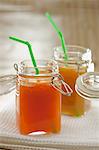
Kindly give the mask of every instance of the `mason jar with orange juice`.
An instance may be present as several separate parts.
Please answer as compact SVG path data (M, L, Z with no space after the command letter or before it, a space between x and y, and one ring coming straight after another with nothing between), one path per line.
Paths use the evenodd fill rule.
M92 62L92 57L91 50L87 48L85 48L78 46L70 45L72 46L67 46L68 52L67 51L68 58L66 61L64 57L64 51L63 53L62 47L58 47L54 48L54 60L57 61L59 67L59 71L61 75L62 75L64 79L70 86L73 90L73 92L71 96L69 97L65 97L67 96L62 95L62 113L67 115L76 116L81 116L85 114L85 112L89 110L91 103L88 101L84 101L84 99L77 94L75 90L75 83L78 76L90 71L94 71L94 64Z
M48 60L41 60L37 61L39 72L39 74L35 74L35 67L33 67L31 61L26 60L26 61L21 62L19 65L15 65L15 69L17 70L17 77L16 98L16 107L17 121L17 125L19 129L21 134L29 134L33 132L42 132L42 131L46 133L57 133L60 131L61 127L61 93L66 95L71 94L65 90L61 90L61 85L62 83L66 84L65 83L62 79L58 73L58 68L56 64L57 63L46 61Z

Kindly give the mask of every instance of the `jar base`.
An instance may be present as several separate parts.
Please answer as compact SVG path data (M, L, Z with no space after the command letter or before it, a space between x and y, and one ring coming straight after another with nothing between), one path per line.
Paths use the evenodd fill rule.
M62 115L64 115L72 117L80 117L85 116L87 112L85 112L82 114L75 114L64 112L62 112Z
M30 131L26 132L20 131L20 134L25 135L31 135L29 136L36 135L42 135L54 133L54 134L58 134L60 131L61 130L57 131L46 131L40 130L38 131Z

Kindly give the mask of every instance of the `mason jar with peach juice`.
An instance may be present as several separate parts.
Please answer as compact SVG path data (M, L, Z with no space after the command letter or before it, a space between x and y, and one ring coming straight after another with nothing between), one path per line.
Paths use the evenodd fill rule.
M62 113L67 115L76 116L81 116L85 114L85 112L89 110L91 103L88 101L84 101L83 98L78 95L75 91L75 83L78 76L89 71L94 71L94 69L92 61L91 50L89 49L78 46L67 46L68 50L67 54L69 59L65 60L64 55L64 53L61 47L54 48L54 60L57 61L59 67L59 71L61 75L62 75L64 79L70 86L73 90L73 92L71 96L69 97L65 97L67 96L62 95Z
M17 78L16 98L16 103L17 125L21 134L29 134L33 132L40 132L42 131L46 133L57 133L60 131L61 127L61 93L67 95L70 93L68 91L66 94L66 90L61 90L61 86L62 82L64 82L58 73L58 70L57 65L51 62L43 60L38 60L40 61L37 61L39 72L39 74L35 74L35 68L32 67L31 61L24 61L18 66L17 64L15 67L17 71L18 79Z

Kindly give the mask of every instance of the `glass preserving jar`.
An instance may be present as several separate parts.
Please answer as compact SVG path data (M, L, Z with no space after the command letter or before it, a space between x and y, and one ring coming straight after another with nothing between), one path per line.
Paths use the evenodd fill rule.
M62 48L63 47L58 47L54 48L54 60L58 63L59 69L60 74L62 75L64 79L70 86L73 90L73 92L71 96L69 97L65 97L67 96L62 95L62 113L67 115L76 116L80 116L84 115L86 111L90 108L90 102L88 101L85 102L82 97L81 97L76 93L75 88L75 83L78 76L80 76L80 75L90 71L94 71L94 64L92 62L92 57L91 50L87 48L84 48L79 46L69 45L71 46L67 46L68 50L68 60L65 60L64 55Z
M26 61L21 62L19 65L15 65L15 69L17 70L17 77L16 96L16 102L17 124L19 128L21 134L29 134L33 132L57 133L60 131L61 127L61 93L65 95L69 95L72 91L67 84L63 81L61 77L58 73L58 69L56 63L54 62L50 62L50 63L46 60L41 60L37 61L38 67L38 68L40 72L39 74L35 74L35 68L33 68L31 61L26 60ZM68 89L69 87L69 91L68 92L66 88L62 91L61 86L63 83Z

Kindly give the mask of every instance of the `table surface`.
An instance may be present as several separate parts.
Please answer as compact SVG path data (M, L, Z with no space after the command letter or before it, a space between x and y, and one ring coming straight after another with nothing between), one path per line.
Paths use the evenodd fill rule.
M15 97L15 91L14 91L11 93L0 97L0 147L7 148L11 148L11 146L14 150L16 145L17 148L17 146L22 147L22 145L30 147L46 147L56 149L59 147L60 150L67 150L71 148L72 149L73 147L73 150L77 149L81 150L85 150L85 147L91 150L98 150L99 148L99 105L98 107L97 103L93 103L91 108L90 111L88 111L86 115L78 118L76 117L63 116L62 114L61 121L61 130L60 134L49 134L36 136L30 135L32 136L26 136L20 135L19 131L16 127L16 115L15 102L16 104Z

